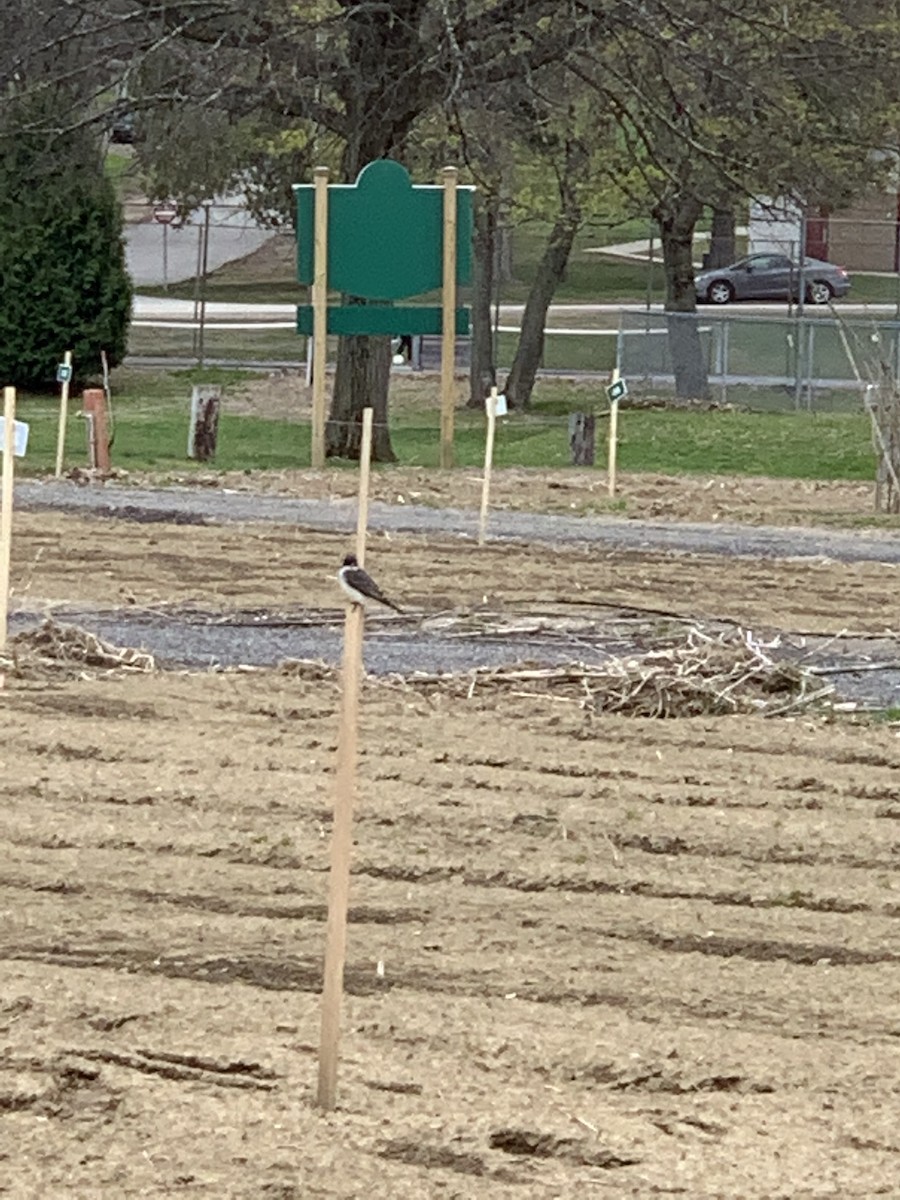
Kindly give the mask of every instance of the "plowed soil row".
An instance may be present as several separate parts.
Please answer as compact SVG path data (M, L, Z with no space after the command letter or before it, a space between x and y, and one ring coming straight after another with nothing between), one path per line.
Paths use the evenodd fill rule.
M10 672L2 705L0 1000L0 1194L48 1197L358 1198L636 1196L841 1198L897 1195L900 923L900 744L892 724L828 716L698 718L658 721L596 716L568 697L478 688L472 696L370 679L364 691L338 1112L324 1117L313 1108L338 684L277 670L223 673ZM507 614L579 597L749 620L771 629L884 632L896 571L878 564L766 563L647 553L617 558L515 546L478 552L450 541L374 538L369 559L385 585L425 612L489 604ZM28 513L17 521L14 606L202 601L207 607L298 605L335 613L333 570L347 539L281 527L193 528Z

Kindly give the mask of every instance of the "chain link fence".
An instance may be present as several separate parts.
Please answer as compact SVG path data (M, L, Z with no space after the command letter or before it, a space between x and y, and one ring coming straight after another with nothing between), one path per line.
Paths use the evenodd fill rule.
M694 241L697 266L713 257L780 250L796 257L802 245L808 253L848 267L854 284L846 304L859 298L870 305L871 318L812 308L779 316L754 316L737 305L705 307L684 321L694 321L713 397L723 403L776 409L815 410L857 406L868 377L900 374L900 210L895 196L870 196L853 214L824 217L802 214L786 206L755 206L745 223L733 223L723 245L716 223ZM255 365L304 371L308 356L307 340L294 332L295 244L293 230L261 228L236 198L206 203L186 215L170 205L133 201L125 203L128 264L142 303L130 333L129 358L145 364ZM616 365L635 391L667 396L675 391L670 332L674 318L660 311L665 288L659 241L650 222L641 220L586 233L569 263L565 300L574 307L550 312L541 368L547 373L605 375ZM494 358L501 375L511 366L517 343L520 308L543 243L539 234L506 229L498 250L492 306ZM424 339L407 348L401 368L426 371L439 369L439 340ZM642 309L600 312L627 293ZM469 344L459 340L457 371L468 370ZM866 368L858 380L846 343Z
M778 411L834 411L859 409L869 386L886 375L900 378L900 319L805 313L801 316L779 317L709 313L669 314L646 310L622 312L617 341L617 366L634 392L666 397L675 394L675 379L671 331L673 321L694 326L712 396L721 403ZM691 339L681 339L676 344L691 344Z

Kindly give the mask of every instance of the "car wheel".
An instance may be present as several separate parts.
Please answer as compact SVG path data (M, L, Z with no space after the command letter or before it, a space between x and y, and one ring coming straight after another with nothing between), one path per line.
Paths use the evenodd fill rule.
M713 303L721 305L726 304L732 301L734 297L734 290L731 284L726 280L716 280L710 284L707 290L708 300Z
M831 287L826 281L815 281L808 285L807 292L807 297L809 302L817 305L827 304L831 301L833 294Z

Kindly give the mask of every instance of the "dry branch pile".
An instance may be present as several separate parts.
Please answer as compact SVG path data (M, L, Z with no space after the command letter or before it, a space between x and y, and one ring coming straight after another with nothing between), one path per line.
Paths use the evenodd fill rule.
M469 698L486 689L501 689L515 695L548 695L571 700L590 712L642 717L682 717L744 713L771 716L795 712L821 702L833 694L833 688L796 664L777 660L748 631L736 630L710 635L695 627L676 643L635 656L610 658L600 665L572 664L554 667L523 666L480 669L463 676L408 676L406 682L414 686L438 687Z
M48 618L40 627L22 632L12 639L6 653L0 661L7 670L19 676L50 671L79 671L85 668L147 672L155 670L155 660L151 654L131 648L116 647L102 641L93 634L74 626L60 625Z

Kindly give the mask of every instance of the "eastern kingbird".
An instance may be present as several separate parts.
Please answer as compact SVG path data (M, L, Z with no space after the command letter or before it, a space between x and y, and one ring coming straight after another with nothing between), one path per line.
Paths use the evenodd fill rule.
M375 601L390 608L399 613L404 611L384 595L380 588L363 568L359 566L356 556L352 554L347 554L337 575L341 587L352 603L366 606L368 602Z

